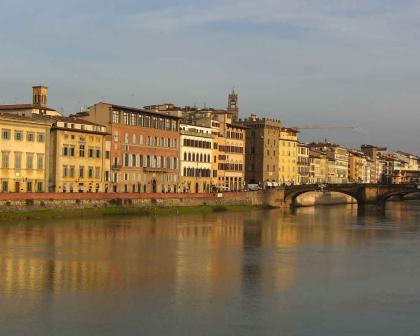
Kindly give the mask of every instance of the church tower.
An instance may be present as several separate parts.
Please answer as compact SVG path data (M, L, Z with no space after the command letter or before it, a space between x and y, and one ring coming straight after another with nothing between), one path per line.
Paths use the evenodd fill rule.
M41 114L45 114L46 113L47 103L48 91L48 87L44 86L34 86L33 89L33 105L34 107L39 109L39 113Z
M233 88L232 91L229 95L228 98L228 103L227 112L231 113L233 121L238 121L239 115L238 99L238 95L235 92Z

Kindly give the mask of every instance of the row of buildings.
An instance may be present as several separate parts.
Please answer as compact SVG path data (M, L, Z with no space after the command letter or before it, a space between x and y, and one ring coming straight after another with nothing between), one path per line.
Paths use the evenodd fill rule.
M171 104L153 105L142 107L131 107L102 102L97 103L71 116L63 116L59 111L48 107L48 87L37 86L33 88L32 104L0 105L1 153L0 170L1 192L128 192L135 193L237 191L245 189L248 184L258 184L265 187L273 187L284 184L331 183L406 183L418 179L419 160L416 156L401 152L391 153L382 148L364 146L357 152L329 142L305 144L299 143L298 130L283 125L280 121L251 115L248 119L239 119L238 95L233 91L229 94L227 110L186 106L181 108Z

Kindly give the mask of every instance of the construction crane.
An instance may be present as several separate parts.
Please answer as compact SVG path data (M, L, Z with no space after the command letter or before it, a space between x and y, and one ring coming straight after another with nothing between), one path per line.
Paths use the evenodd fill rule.
M306 125L304 126L298 126L292 127L293 129L302 130L308 130L315 129L313 130L324 129L360 129L357 127L353 126L335 125Z
M333 129L348 129L353 131L362 135L367 135L368 133L366 130L360 127L344 125L303 125L305 126L300 126L292 127L295 129L299 131L304 130L314 130Z

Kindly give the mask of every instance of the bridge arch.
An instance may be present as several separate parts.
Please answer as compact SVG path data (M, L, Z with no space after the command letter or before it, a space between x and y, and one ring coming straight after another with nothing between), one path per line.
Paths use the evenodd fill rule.
M312 187L294 188L291 190L286 190L284 200L292 206L296 205L296 201L297 197L307 193L320 191L320 189L315 186L310 186ZM359 190L352 190L349 188L335 187L329 187L324 189L325 192L334 192L342 194L351 197L359 204L361 199L360 195Z
M408 190L403 190L405 191L399 190L393 190L395 191L390 191L383 194L379 197L378 198L378 203L384 203L388 201L391 197L399 196L403 197L410 194L418 193L418 191Z

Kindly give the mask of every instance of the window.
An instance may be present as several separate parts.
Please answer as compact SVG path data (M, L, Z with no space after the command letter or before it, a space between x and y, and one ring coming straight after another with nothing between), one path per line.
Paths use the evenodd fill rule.
M91 148L89 148L88 151L88 156L89 158L93 158L94 154L94 150Z
M33 153L26 153L26 168L29 169L33 169L33 157L34 157Z
M105 154L105 159L110 159L110 151L106 151Z
M37 154L37 168L38 170L42 170L44 166L44 158L43 154Z
M10 130L6 129L2 129L2 139L5 140L9 140L10 138Z
M75 147L73 146L72 145L69 149L69 155L73 157L75 156Z
M79 177L82 178L84 177L84 166L80 166L79 169Z
M88 176L89 178L93 178L93 167L88 167Z
M129 125L129 113L127 112L123 112L123 124L128 125Z
M95 178L99 178L100 176L100 168L99 167L95 167Z
M101 156L101 151L98 149L96 149L96 158L100 158Z
M38 133L37 136L37 141L42 143L43 142L45 141L45 134L43 133Z
M114 134L114 142L118 142L119 138L119 135L118 131L115 131Z
M20 152L15 152L14 155L15 160L14 165L15 168L17 169L21 169L22 153Z
M9 152L2 152L2 168L9 168Z
M84 157L85 155L85 145L80 145L79 148L79 157Z
M67 165L63 165L62 173L62 177L64 178L68 176L68 167Z
M118 124L120 122L119 119L119 112L117 111L113 111L112 114L112 121L114 124Z
M69 169L69 177L73 178L75 175L75 166L70 166Z
M21 131L15 131L15 140L18 141L22 141L23 139L23 132Z
M8 181L2 181L2 192L8 192Z
M131 116L131 125L135 126L136 124L137 126L137 121L136 114L132 113Z
M144 127L150 128L150 116L145 116L144 119Z
M30 142L34 142L35 140L35 133L33 132L27 132L27 141Z

